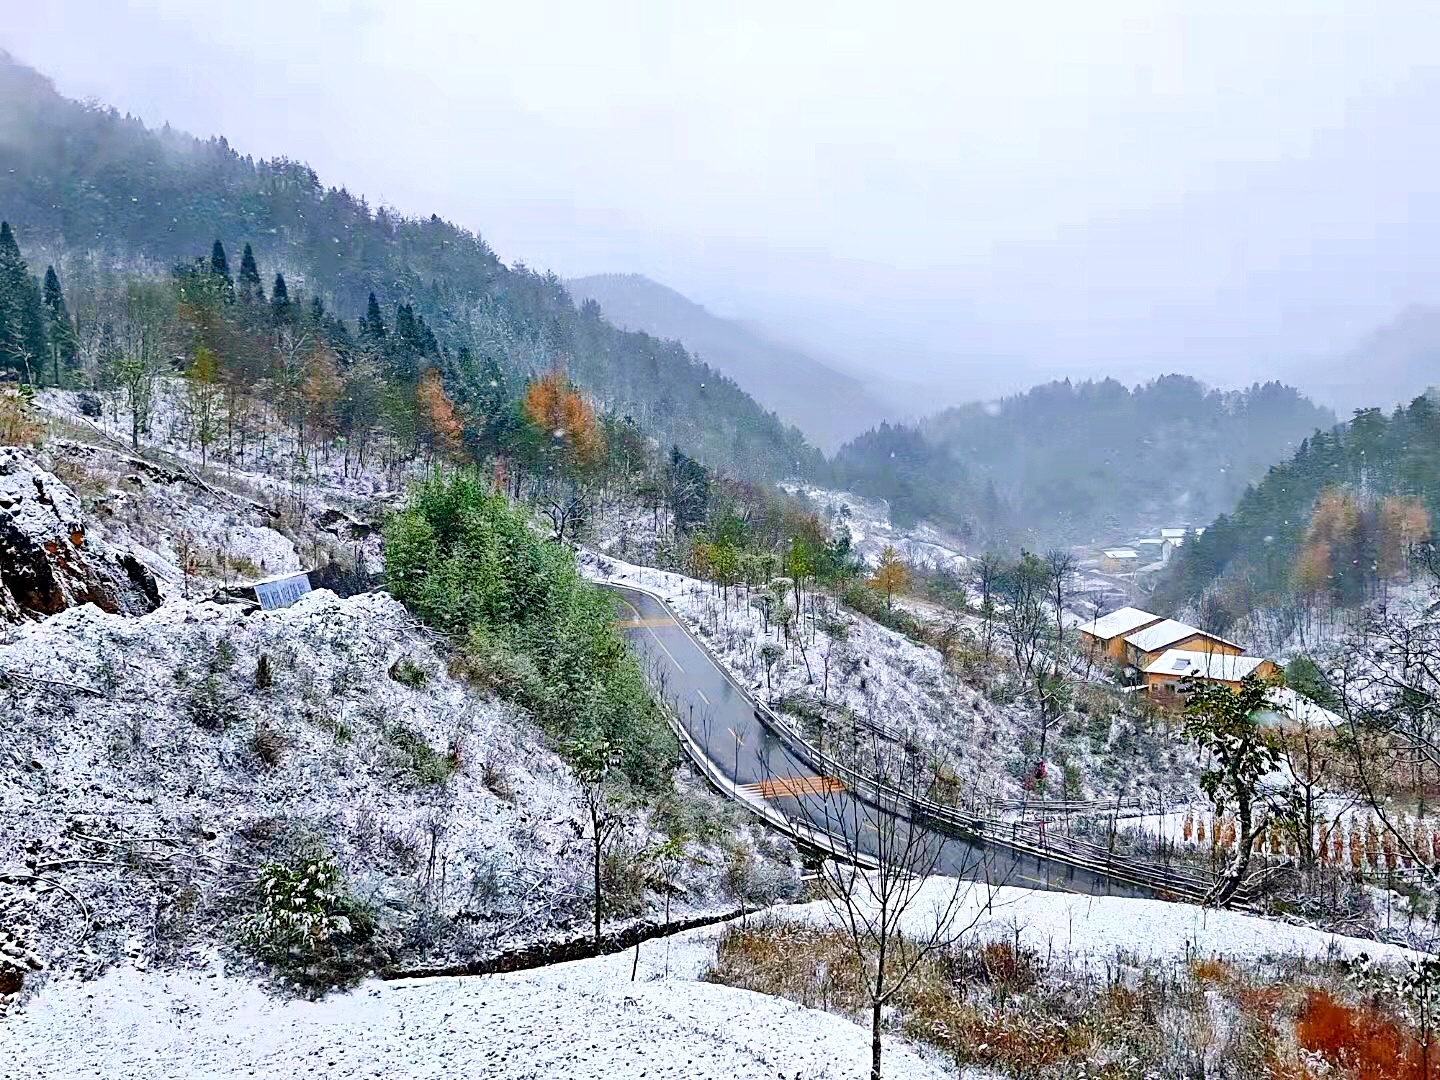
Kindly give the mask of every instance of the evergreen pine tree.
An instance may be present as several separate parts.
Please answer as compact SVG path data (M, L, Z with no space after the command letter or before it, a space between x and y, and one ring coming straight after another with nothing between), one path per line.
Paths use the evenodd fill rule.
M0 363L29 384L38 381L48 354L40 286L30 273L8 222L0 222Z
M423 353L423 335L409 303L397 305L393 332L390 336L385 352L388 370L392 376L408 382L417 379L420 373L419 358Z
M210 272L223 281L225 296L228 301L234 299L234 283L229 271L227 255L221 241L218 237L213 244L210 262Z
M383 347L387 334L386 328L375 293L369 295L366 314L360 322L360 341L369 347L378 349Z
M274 320L278 324L288 321L291 313L287 287L283 274L277 273L272 288L271 304Z
M476 427L481 431L481 451L486 455L500 454L508 448L516 414L510 406L510 397L504 373L495 357L487 352L480 363L470 404ZM462 368L468 366L469 356L462 356Z
M227 282L231 280L227 256L221 240L217 238L212 246L211 263L210 268L212 273L225 278Z
M263 302L264 296L261 281L251 246L247 241L244 248L239 277L239 292L242 299L259 301Z
M42 301L46 318L52 369L55 386L63 385L66 374L73 373L78 366L78 336L74 325L70 318L59 279L52 265L47 267L44 280Z

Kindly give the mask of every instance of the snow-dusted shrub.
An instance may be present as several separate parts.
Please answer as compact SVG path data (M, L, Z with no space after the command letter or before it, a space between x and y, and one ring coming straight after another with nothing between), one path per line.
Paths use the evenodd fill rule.
M288 744L283 734L268 723L261 721L256 726L250 744L252 750L264 765L273 766L279 763Z
M400 683L413 689L423 689L429 681L429 672L408 657L402 656L396 660L389 670L390 677Z
M644 910L646 895L650 882L645 852L618 845L604 852L602 863L602 889L604 914L610 918L635 916Z
M385 727L385 736L388 743L398 754L401 761L420 785L439 785L448 780L458 766L458 754L453 747L449 753L440 753L430 746L416 730L404 723L393 722Z
M239 712L235 701L229 697L213 674L200 681L192 690L186 705L189 717L198 727L211 732L222 732L238 719Z
M241 942L253 955L277 968L298 984L322 988L344 982L366 969L371 958L368 948L377 927L372 913L349 894L343 875L333 857L320 846L305 846L288 858L262 864L259 871L258 906L242 923Z
M729 896L750 905L768 905L784 900L794 899L798 893L798 881L789 866L757 858L755 851L746 845L739 845L728 853L721 885Z

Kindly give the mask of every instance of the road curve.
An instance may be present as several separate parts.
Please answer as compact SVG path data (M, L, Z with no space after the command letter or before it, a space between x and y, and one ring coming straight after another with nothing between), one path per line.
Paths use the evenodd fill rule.
M940 846L934 872L991 883L1098 895L1151 896L1152 890L1090 869L1015 848L989 838L954 835L955 829L931 829L853 792L820 772L801 750L778 737L757 704L656 596L643 591L607 582L620 598L620 628L640 658L654 689L673 707L690 753L727 794L756 808L762 803L773 823L777 814L800 837L834 837L832 849L876 858L880 835L905 835L910 828L924 828Z

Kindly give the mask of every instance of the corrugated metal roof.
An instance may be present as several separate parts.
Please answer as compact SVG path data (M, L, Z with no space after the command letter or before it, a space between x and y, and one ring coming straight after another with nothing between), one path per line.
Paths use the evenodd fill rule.
M1190 650L1170 649L1144 669L1146 674L1166 675L1182 678L1187 676L1237 682L1266 662L1264 657L1243 656Z
M1167 619L1125 637L1127 642L1143 652L1152 652L1166 647L1185 638L1202 632L1197 628L1172 619Z
M1118 548L1114 549L1107 549L1103 553L1106 558L1119 559L1138 558L1138 552L1130 548Z
M1187 535L1188 530L1184 528L1166 528L1161 530L1161 539L1182 539Z
M1099 618L1090 623L1080 625L1080 630L1094 637L1105 640L1131 633L1143 627L1162 620L1162 617L1138 608L1127 606Z

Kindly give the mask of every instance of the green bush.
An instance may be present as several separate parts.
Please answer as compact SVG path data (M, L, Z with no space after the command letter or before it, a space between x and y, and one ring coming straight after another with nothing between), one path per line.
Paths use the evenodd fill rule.
M454 754L442 754L431 747L422 735L406 724L395 722L386 726L384 734L388 742L402 757L405 765L419 784L428 786L444 784L459 766Z
M429 674L424 668L408 658L403 656L396 660L389 670L389 675L393 680L413 689L422 689L428 684Z
M631 783L653 791L665 789L676 753L673 737L614 625L614 598L581 578L570 549L541 537L522 512L478 480L454 476L427 482L416 489L408 509L391 517L385 528L385 554L389 591L431 625L465 638L471 673L485 686L528 709L562 748L599 739L622 750L623 769Z
M245 948L259 959L273 966L302 988L319 989L350 982L372 968L376 959L371 949L377 926L371 911L348 894L343 877L332 856L318 846L299 851L289 858L260 865L257 908L242 923L241 940Z
M1328 678L1312 658L1304 654L1298 654L1285 667L1285 684L1306 698L1325 708L1333 710L1339 708L1341 703Z

